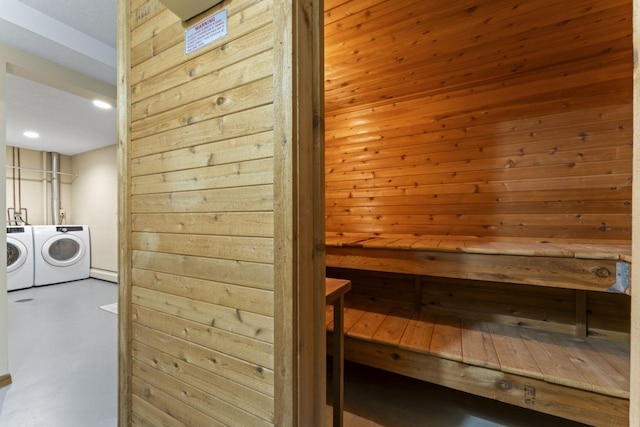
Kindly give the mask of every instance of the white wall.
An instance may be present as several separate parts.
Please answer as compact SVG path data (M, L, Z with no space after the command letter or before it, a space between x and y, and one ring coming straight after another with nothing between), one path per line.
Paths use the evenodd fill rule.
M91 257L92 277L117 282L117 269L118 247L117 235L118 225L117 204L118 200L117 183L117 146L114 145L72 156L72 170L76 176L71 187L71 206L70 213L75 224L85 224L89 226L91 237Z
M20 168L36 169L32 171L27 169L17 170L6 167L6 208L17 208L21 207L27 209L27 218L23 218L33 225L48 225L53 223L51 209L50 188L51 174L42 171L50 170L50 156L43 152L25 149L19 149ZM69 175L60 175L60 191L61 209L65 210L66 218L63 222L68 224L72 221L71 202L72 193L71 189L73 177ZM13 147L6 146L6 164L10 166L18 166L18 156L16 151L15 161ZM60 155L60 172L72 174L71 165L71 157ZM5 220L9 220L6 209L3 213ZM12 180L15 172L16 181Z

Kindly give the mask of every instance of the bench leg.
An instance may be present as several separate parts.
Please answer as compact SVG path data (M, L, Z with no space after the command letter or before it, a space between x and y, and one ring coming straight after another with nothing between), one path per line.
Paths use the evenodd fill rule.
M344 380L343 376L344 364L344 333L343 335L344 326L343 322L344 300L342 296L334 302L333 355L333 366L332 379L333 383L332 387L333 411L333 427L343 427L343 421Z

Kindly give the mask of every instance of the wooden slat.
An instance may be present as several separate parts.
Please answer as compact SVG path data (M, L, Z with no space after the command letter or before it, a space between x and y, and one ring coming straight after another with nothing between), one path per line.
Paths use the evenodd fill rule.
M268 343L210 327L196 322L180 318L145 308L137 305L133 305L134 321L149 328L153 328L189 342L209 347L214 350L224 353L231 357L242 358L251 363L273 369L273 345Z
M326 265L334 267L434 276L497 282L515 283L562 288L605 291L615 282L615 262L608 260L589 260L572 258L528 257L505 255L497 256L493 255L421 251L411 251L380 249L346 248L327 247Z
M591 383L594 391L618 397L629 398L629 377L625 377L616 370L595 350L590 345L580 338L555 335L551 335L556 345L563 346L566 350L570 359Z
M372 337L373 341L378 341L394 345L398 345L402 338L409 322L411 318L411 312L403 309L393 308L386 317Z
M138 342L134 342L133 358L177 379L199 389L215 395L219 398L246 411L258 415L267 421L273 418L273 398L232 381L226 379L194 365Z
M541 371L545 381L555 383L589 391L593 390L591 383L572 362L565 346L556 342L551 334L547 332L519 329L519 333Z
M372 340L374 335L392 309L392 307L385 305L377 304L368 309L372 311L367 311L346 331L347 335L363 339ZM346 328L346 320L345 322L345 330Z
M587 338L587 341L592 348L596 349L603 358L620 373L623 377L628 379L631 378L630 371L630 344L627 342L614 342L606 340L596 339L591 339Z
M273 290L273 265L249 262L200 257L158 253L143 251L133 251L132 258L132 267L147 270L163 273L172 274L206 280L211 280L226 283L248 286L258 289Z
M168 427L186 427L186 424L182 423L156 407L149 403L144 399L136 395L132 395L132 412L131 416L133 425L143 427L155 427L160 425ZM151 390L147 389L141 389L145 392Z
M536 143L555 140L568 140L572 138L577 142L589 138L597 137L602 133L616 132L627 137L632 129L632 121L629 113L631 106L627 104L606 106L586 111L577 111L534 117L521 117L510 121L488 124L473 124L466 127L441 128L435 124L422 124L431 132L418 136L410 132L411 128L399 128L386 131L387 139L375 134L357 135L353 134L341 139L332 139L326 149L328 162L332 163L338 160L356 161L373 157L377 151L384 154L395 154L400 157L407 150L419 150L424 153L435 153L450 152L457 148L463 150L476 149L478 155L483 155L484 150L501 146L514 147L521 144L521 149L534 140ZM417 148L413 143L418 138L423 144ZM500 140L492 140L490 135L501 136Z
M459 361L463 361L462 352L462 338L460 324L460 319L451 317L437 316L434 325L433 334L430 347L430 354L452 360Z
M273 208L273 185L259 185L245 188L227 188L193 192L185 192L166 194L138 195L131 198L132 213L154 214L163 213L196 213L219 212L237 212L268 211Z
M160 34L167 28L181 22L177 16L168 9L164 9L159 13L155 15L136 28L131 33L132 59L132 66L140 62L140 61L136 59L136 52L138 49L138 45L145 42L149 44L153 37ZM181 25L179 25L180 29L183 30Z
M467 364L500 370L500 362L493 343L488 325L486 323L467 320L461 320L461 329L462 351L463 362Z
M188 147L242 136L271 130L273 125L273 106L262 106L247 111L243 111L228 115L222 118L203 121L190 126L173 129L159 134L141 138L132 143L132 157L139 157Z
M181 214L175 213L171 214L172 221L167 223L165 214L132 214L132 232L150 232L184 234L259 237L273 237L273 214L269 212L253 212L249 213L243 212L214 212L210 213L185 213Z
M270 50L271 46L265 38L272 30L272 26L267 26L241 39L230 42L225 50L217 49L199 58L197 63L188 63L177 69L170 69L150 79L139 82L132 87L132 96L135 102L132 106L132 119L136 121L204 98L208 95L212 95L221 89L228 90L246 83L263 78L273 72L268 66L267 61L272 54ZM254 68L248 67L245 61L249 59L253 62ZM182 103L180 99L187 101ZM176 99L179 94L180 98Z
M368 304L355 306L350 306L345 302L344 315L344 333L350 330L360 319L368 310L369 306Z
M223 330L267 342L273 344L274 335L273 326L273 318L218 305L203 302L154 291L136 286L133 290L132 302L140 306L184 319L190 320Z
M144 363L134 360L133 367L134 374L148 385L162 390L166 390L166 394L175 400L174 405L179 401L191 408L191 412L197 414L202 413L211 418L206 425L253 425L266 427L273 424L248 412L242 411L218 398L218 396L204 392L197 388L176 379ZM199 417L203 420L207 418Z
M208 257L213 258L263 263L267 263L273 259L273 240L269 238L264 238L233 236L204 236L177 234L144 233L134 232L132 236L132 249L137 250Z
M152 328L135 323L133 327L133 339L177 358L184 358L184 352L188 351L189 356L188 363L206 370L222 377L251 388L266 395L273 396L273 387L274 381L273 370L238 359L221 352L193 343L187 343L182 339Z
M271 103L273 99L273 80L270 76L250 83L227 90L218 79L218 92L198 101L136 121L132 125L132 139L137 139L180 127L189 125L225 115L230 113L244 110Z
M132 175L136 176L210 166L219 165L250 160L269 158L273 157L273 132L264 132L215 142L210 144L206 144L138 158L132 160Z
M489 328L502 371L519 375L523 375L532 378L543 379L544 376L534 358L528 349L525 343L520 337L518 328L494 324L489 324Z
M129 24L130 28L134 30L136 28L160 13L164 10L160 1L158 0L151 0L141 3L137 2L131 6L131 16Z
M411 319L408 323L404 333L399 344L399 347L405 349L422 353L429 354L435 325L435 316L424 312L420 312L418 313L414 313Z
M136 377L132 378L132 386L133 396L140 398L154 406L167 415L171 413L171 418L175 418L178 422L169 421L171 426L188 425L205 425L215 427L222 427L224 424L208 416L188 405L183 403L161 389L153 386ZM137 412L141 414L143 417L147 415L143 407L138 406ZM164 416L161 420L166 420L170 417ZM133 364L134 369L136 364Z
M263 315L273 317L274 311L271 291L252 288L207 280L191 278L170 273L153 272L134 268L132 272L132 285L165 293L223 306L230 307L240 310L244 310Z

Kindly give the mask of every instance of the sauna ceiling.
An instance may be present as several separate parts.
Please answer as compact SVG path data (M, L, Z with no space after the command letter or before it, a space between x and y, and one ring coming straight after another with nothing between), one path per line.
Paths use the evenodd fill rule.
M630 239L632 84L631 0L553 0L525 1L503 0L439 1L325 0L326 231L335 233L396 234L438 234Z

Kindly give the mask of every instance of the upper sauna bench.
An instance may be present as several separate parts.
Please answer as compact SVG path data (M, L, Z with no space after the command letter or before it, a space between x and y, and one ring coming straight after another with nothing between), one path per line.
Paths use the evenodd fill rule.
M336 234L328 233L326 237L326 266L331 267L410 274L462 279L533 285L591 291L630 293L630 279L631 245L629 241L611 240L607 241L460 236L418 236L396 235L376 236Z

